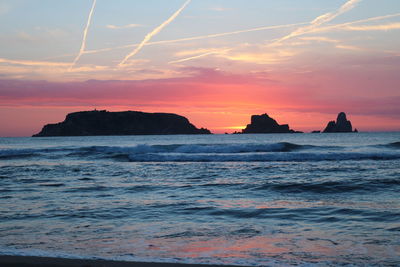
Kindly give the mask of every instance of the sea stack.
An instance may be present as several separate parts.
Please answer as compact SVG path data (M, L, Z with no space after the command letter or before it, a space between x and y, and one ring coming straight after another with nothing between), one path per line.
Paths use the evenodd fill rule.
M209 130L203 128L199 129L189 122L187 118L176 114L164 113L148 113L135 111L113 112L93 110L95 111L83 111L68 114L63 122L52 124L46 124L40 132L32 137L59 136L87 136L110 135L160 135L183 134L211 134Z
M336 123L335 121L330 121L323 132L326 133L330 133L349 132L353 132L351 121L347 120L346 114L344 112L340 112L337 117Z
M270 117L269 117L267 113L260 115L252 115L251 118L251 124L248 124L246 128L242 130L243 135L244 134L257 133L294 133L296 132L290 129L288 124L280 125L274 119Z

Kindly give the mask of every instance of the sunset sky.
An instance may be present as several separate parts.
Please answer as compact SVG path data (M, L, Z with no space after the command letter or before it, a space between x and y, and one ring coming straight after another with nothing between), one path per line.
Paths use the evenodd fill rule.
M62 121L67 113L81 110L106 109L111 111L132 110L175 113L185 116L198 127L206 127L215 133L234 132L249 123L251 114L267 113L281 124L289 124L292 129L304 131L320 130L341 111L346 112L353 125L362 131L383 131L400 130L400 0L188 0L96 0L0 0L0 136L29 136L39 131L44 124Z

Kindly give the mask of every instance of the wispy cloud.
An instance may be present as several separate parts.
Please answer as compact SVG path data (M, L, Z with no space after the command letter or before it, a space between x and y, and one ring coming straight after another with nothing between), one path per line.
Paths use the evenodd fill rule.
M386 19L392 19L390 18L400 17L400 13L394 13L396 14L391 14L382 16L378 16L365 19L358 20L350 22L332 25L328 26L320 27L314 30L312 33L317 33L326 32L334 30L352 30L350 29L356 30L360 30L358 29L357 28L357 24L365 23L374 21L378 21ZM371 27L370 30L386 30L385 27ZM375 26L373 25L365 25L364 29L366 29L371 26ZM352 27L354 24L356 28ZM360 25L359 27L364 27Z
M146 44L147 43L165 27L176 19L176 18L185 8L191 1L192 0L187 0L180 9L177 10L174 14L161 24L150 32L145 37L139 45L121 61L118 65L120 67L124 66L129 58L130 58L137 54Z
M304 41L314 42L323 43L327 43L332 44L335 48L339 49L355 51L372 51L372 50L356 46L352 45L345 44L340 40L338 40L326 37L318 36L312 36L308 37L301 37L300 39Z
M173 64L180 63L196 59L204 57L211 55L220 55L224 54L233 49L210 49L212 50L204 51L203 52L203 53L193 56L173 61L168 62L169 64Z
M145 45L156 45L176 43L189 41L202 40L211 38L215 38L233 35L245 33L261 31L294 27L304 25L309 23L304 22L302 23L290 24L270 26L266 26L248 29L228 32L213 34L190 37L171 40L166 40L146 43ZM315 28L312 32L306 32L309 33L319 33L334 30L345 30L350 28L346 27L351 25L370 22L399 17L400 13L391 14L382 16L378 16L349 22L322 27ZM139 44L134 44L130 45L127 45L115 47L99 49L95 50L88 50L84 52L90 54L93 53L97 53L110 51L118 49L124 49L137 46Z
M260 64L264 65L275 64L283 62L296 55L297 53L296 51L287 49L278 49L267 52L263 51L254 52L252 51L237 51L229 54L219 55L229 60L255 64Z
M361 0L348 0L345 4L340 7L336 12L331 13L327 13L320 16L315 19L311 22L311 25L319 26L320 25L331 21L335 18L349 11L355 7Z
M390 23L388 24L372 25L368 25L350 26L352 25L345 26L341 28L342 30L357 31L387 31L391 30L400 29L400 23Z
M321 36L312 36L310 37L302 37L299 39L306 41L308 41L323 42L328 43L338 43L341 41L330 38Z
M246 63L259 64L275 64L283 62L296 55L298 53L292 49L270 49L266 52L263 45L256 45L242 44L235 47L227 48L227 47L216 49L218 48L210 49L203 49L193 50L193 52L201 52L200 54L187 57L178 60L170 61L169 64L181 63L184 62L194 60L208 56L212 56L220 58L227 59L231 61L238 61ZM186 55L184 54L190 55L190 51L183 51L177 53L177 55L181 54Z
M92 16L96 5L96 0L93 0L93 2L88 18L86 26L83 33L83 37L81 47L78 54L75 58L71 65L70 70L75 65L85 51L86 45L86 40L88 31L91 21Z
M339 45L334 46L337 48L346 50L357 51L370 51L367 49L351 45L337 44Z
M197 36L184 38L151 42L146 43L145 46L156 45L169 44L183 42L193 41L198 40L202 40L221 37L234 35L253 32L270 30L279 29L289 28L298 26L308 24L308 22L302 22L304 23L286 24L282 25L266 26L242 30L228 32L213 34ZM93 50L88 50L84 51L84 54L93 54L111 51L115 50L122 49L130 48L138 46L140 44L132 44L128 45L114 47L104 48ZM72 56L71 54L59 55L61 56L50 57L46 59L51 59L68 57Z
M41 61L22 60L14 60L2 58L0 58L0 63L11 64L16 65L35 66L50 66L48 67L55 66L70 66L70 63L62 62Z
M192 56L201 54L206 53L217 50L218 49L208 48L198 48L200 49L195 49L185 50L179 51L175 53L175 56L180 57Z
M308 33L312 32L317 28L322 25L331 21L337 17L349 11L355 7L362 0L349 0L337 10L338 11L326 13L316 18L312 21L311 20L310 25L302 27L299 28L285 36L279 39L274 41L271 45L279 44L280 43L286 40Z
M208 39L234 35L259 31L272 30L277 29L288 28L308 24L305 22L303 23L287 24L283 25L267 26L260 27L242 30L228 32L213 34L197 36L170 40L157 41L153 42L147 42L144 46L152 45L156 45L176 43L183 42L191 41ZM115 47L99 49L95 50L89 50L85 51L85 54L97 53L110 51L118 49L124 49L138 46L140 44L130 44L132 45L127 45Z
M116 25L109 24L105 26L107 27L105 28L112 29L125 29L132 28L141 27L144 25L138 24L130 24L118 26Z

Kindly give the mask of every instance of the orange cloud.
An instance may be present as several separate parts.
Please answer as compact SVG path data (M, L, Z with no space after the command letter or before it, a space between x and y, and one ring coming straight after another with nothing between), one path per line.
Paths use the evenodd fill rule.
M398 129L400 118L398 87L399 81L392 77L388 79L391 74L386 71L381 73L350 72L346 70L324 71L305 73L233 74L205 68L187 68L181 70L188 77L153 80L133 81L115 81L57 82L13 80L0 80L1 116L9 121L4 123L0 135L12 132L11 128L26 135L34 134L34 129L40 128L44 121L55 121L52 117L39 110L61 110L58 120L62 120L65 113L80 110L100 109L117 110L140 110L148 112L172 112L186 116L196 125L209 128L217 133L237 131L239 126L248 124L251 114L268 113L282 124L288 123L293 129L306 131L319 130L340 111L346 111L352 118L356 127L363 129ZM9 120L10 116L3 114L19 108L29 111L23 114L42 114L44 119L27 122L28 117L16 116L14 120ZM382 86L386 91L375 91L376 86ZM28 125L22 131L17 125ZM363 78L368 74L371 79L367 81ZM368 120L368 116L381 119Z

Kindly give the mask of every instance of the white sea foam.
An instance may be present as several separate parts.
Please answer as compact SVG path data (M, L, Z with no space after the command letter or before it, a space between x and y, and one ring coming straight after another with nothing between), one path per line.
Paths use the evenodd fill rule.
M274 143L270 144L184 144L162 145L139 145L132 147L94 147L94 149L100 152L113 153L111 152L120 153L128 153L132 154L135 153L139 154L150 153L182 153L187 154L210 153L244 153L267 152L285 152L308 148L313 146L305 146L288 143Z
M336 146L323 146L301 145L283 142L278 143L262 144L255 144L251 143L243 144L186 144L152 145L141 144L129 147L110 146L66 147L58 147L43 149L12 149L0 150L0 159L5 160L9 159L22 158L34 156L41 156L62 157L66 156L77 157L88 157L113 158L117 155L127 157L130 161L147 162L165 162L169 161L174 162L242 162L247 161L251 162L264 161L314 161L335 160L339 161L348 160L385 160L400 159L400 152L389 148L385 150L378 150L373 147L367 149L359 147L348 149L344 147Z

